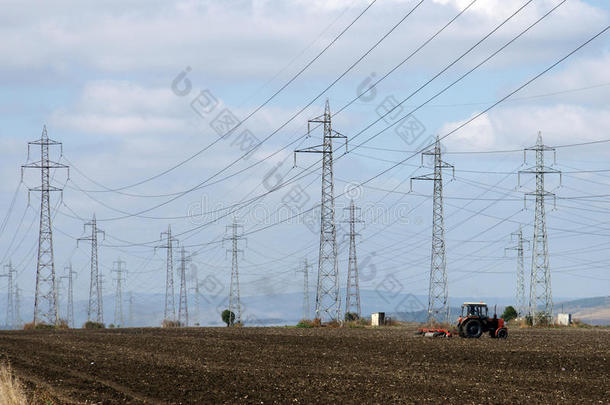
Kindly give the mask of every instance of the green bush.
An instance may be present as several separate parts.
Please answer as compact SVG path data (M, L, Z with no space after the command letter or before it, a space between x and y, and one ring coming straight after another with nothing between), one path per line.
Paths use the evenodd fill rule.
M513 306L507 306L504 311L501 317L507 322L511 320L515 319L519 316L516 310Z
M303 319L299 321L296 326L298 328L313 328L314 326L313 321L305 319Z
M360 318L358 315L358 314L351 312L347 312L346 311L344 320L349 322L350 321L355 321L359 319Z
M234 326L235 324L235 317L236 319L235 313L227 309L222 312L221 316L224 323L226 323L227 327L230 326Z

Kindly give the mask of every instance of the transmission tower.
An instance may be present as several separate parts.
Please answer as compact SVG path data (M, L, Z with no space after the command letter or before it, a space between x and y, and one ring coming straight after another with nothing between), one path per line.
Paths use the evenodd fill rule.
M68 273L60 278L68 280L67 305L66 312L67 316L66 317L66 321L70 327L74 328L74 317L73 294L73 274L77 274L72 269L72 265L71 263L63 269Z
M436 141L433 148L422 153L421 160L423 165L425 156L433 157L434 165L434 173L411 178L411 190L413 180L429 180L433 181L434 192L433 193L433 215L432 238L431 261L429 284L428 315L428 322L445 322L449 321L448 287L447 278L445 247L444 226L443 203L443 181L442 179L443 169L451 168L454 175L454 166L442 160L440 139L437 135Z
M555 149L543 144L541 132L538 132L536 146L524 149L524 163L528 151L534 151L536 156L536 165L525 170L519 171L518 183L520 187L520 174L535 174L536 182L536 191L525 193L525 199L529 195L535 196L535 214L532 250L532 262L530 280L529 312L533 324L553 322L553 307L550 270L545 208L545 197L551 197L555 200L555 194L546 191L544 186L545 174L559 174L561 183L561 171L545 166L544 160L545 152L552 151L554 155L554 163L556 158Z
M97 228L96 218L94 214L91 222L85 223L84 226L84 233L89 226L91 230L90 236L78 238L77 241L77 248L80 241L89 241L91 244L90 267L90 285L89 298L87 312L87 320L90 322L94 320L99 323L103 323L103 311L102 278L98 264L98 234L103 234L103 241L105 238L105 232Z
M15 321L18 328L22 326L23 325L23 321L21 317L21 290L18 285L15 285Z
M336 138L344 139L347 152L347 137L332 129L329 101L326 99L325 111L323 115L308 121L308 137L311 132L311 124L322 124L324 132L323 144L301 149L295 151L295 167L296 165L296 153L322 153L322 179L320 237L318 271L315 314L318 319L326 318L339 320L340 310L340 295L337 250L334 195L333 154L333 145L332 140Z
M511 233L511 240L517 244L515 245L504 249L506 250L513 250L517 251L517 274L516 297L516 301L518 316L521 317L525 316L528 311L528 307L525 294L525 284L524 261L524 242L529 244L529 241L523 238L523 234L521 225L516 233Z
M199 286L199 281L197 276L194 277L195 282L195 286L189 289L189 290L193 292L194 302L195 307L194 320L193 324L198 327L200 323L200 300L199 293L200 295Z
M124 276L127 272L125 265L126 263L119 258L118 260L113 263L113 267L112 271L117 274L115 279L116 285L115 297L114 306L114 323L116 327L124 327L123 305L122 292Z
M13 276L16 272L10 261L9 264L4 266L5 274L1 274L0 277L7 277L7 302L6 319L6 323L7 327L14 328L16 327L15 305L14 300L14 283L13 285L14 278Z
M180 267L180 285L179 306L178 319L181 326L188 326L188 306L187 299L186 276L186 263L190 261L190 257L187 257L183 246L181 250Z
M58 323L58 311L57 294L54 261L50 198L50 192L57 191L63 191L63 189L51 185L50 169L67 169L69 178L69 166L50 160L50 146L60 146L60 157L62 153L62 144L49 138L46 127L44 125L41 138L28 143L28 161L29 161L31 145L40 146L40 161L29 163L21 166L21 176L23 181L24 169L32 168L41 170L41 186L34 188L30 188L29 191L41 191L40 219L38 253L34 307L34 324L43 323L53 325Z
M165 244L157 247L158 248L167 249L166 262L166 284L165 301L164 320L176 321L175 291L174 288L173 265L173 249L179 244L178 240L172 237L170 224L168 226L168 232L161 232L161 240L165 239Z
M230 231L229 236L223 240L231 242L231 248L227 248L227 253L231 252L232 258L232 265L230 286L229 299L229 311L235 314L235 323L241 323L241 307L239 282L238 261L238 254L241 253L243 254L243 250L238 249L238 242L244 238L241 234L241 230L243 226L234 221L233 224L227 226L227 231Z
M130 292L129 295L129 327L134 327L134 314L133 310L134 304L134 300L132 292Z
M349 219L348 221L350 229L349 238L349 249L348 270L346 296L346 314L349 313L356 314L359 319L361 316L361 308L360 299L359 280L357 259L356 250L356 238L359 234L355 232L356 223L361 223L362 221L356 218L356 212L360 210L354 205L354 201L352 199L349 207L344 209L349 210Z
M310 266L307 259L303 259L303 268L296 271L304 273L304 277L303 302L303 319L309 319L310 311L309 288L309 272Z

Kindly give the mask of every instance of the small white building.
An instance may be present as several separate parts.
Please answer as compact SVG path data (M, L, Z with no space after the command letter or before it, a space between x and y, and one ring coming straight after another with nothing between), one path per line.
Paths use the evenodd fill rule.
M568 326L569 325L572 323L572 314L568 313L558 313L557 316L557 324L560 325Z
M371 326L383 326L385 322L385 314L386 313L382 312L371 313Z

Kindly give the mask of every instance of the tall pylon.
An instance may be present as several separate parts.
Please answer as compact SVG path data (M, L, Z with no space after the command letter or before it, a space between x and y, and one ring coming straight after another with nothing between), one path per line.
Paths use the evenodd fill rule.
M197 276L195 276L194 279L194 284L195 286L190 289L193 293L194 305L195 310L194 311L194 319L193 324L196 326L200 326L200 298L199 281Z
M22 291L16 283L15 288L15 321L18 328L19 328L23 325L23 321L21 317L21 291Z
M55 272L50 199L50 192L57 191L63 192L62 188L51 185L50 169L67 169L69 179L69 169L67 165L61 164L50 159L50 146L60 146L60 157L63 152L61 143L53 140L48 137L46 126L43 126L41 138L28 143L28 163L30 155L30 146L40 146L40 160L35 162L25 164L21 166L21 176L23 181L24 169L32 168L41 170L41 185L28 191L40 191L41 197L38 252L34 306L34 315L33 320L34 324L43 323L54 325L58 323L57 289Z
M179 305L178 320L181 326L187 327L189 324L188 306L187 297L186 276L186 264L190 261L190 257L187 257L184 247L181 248L180 267L180 284L179 301Z
M133 294L131 291L129 294L129 327L134 327L134 299Z
M433 181L433 216L432 237L431 260L429 283L428 314L428 322L449 322L448 286L446 264L446 255L444 229L443 198L443 169L451 168L454 174L454 166L442 160L441 151L441 144L438 135L434 146L430 149L422 153L421 158L422 166L424 163L424 157L429 156L433 157L434 163L434 172L426 175L411 178L411 190L413 180L429 180Z
M227 253L231 252L232 258L232 265L230 285L229 296L229 311L235 314L235 323L241 323L241 305L239 280L238 261L238 254L244 251L238 248L238 244L240 240L244 240L242 233L243 226L239 224L235 220L232 224L227 226L227 231L230 231L228 236L223 240L231 242L231 247L227 249Z
M14 328L16 327L15 305L14 298L14 277L13 277L16 272L12 265L12 262L9 261L9 264L4 266L5 274L1 274L0 277L7 277L7 296L6 319L6 323L7 327Z
M361 317L361 309L359 283L358 265L357 261L356 246L356 237L359 235L356 231L356 223L364 222L357 218L357 213L360 209L355 206L353 199L350 202L350 206L344 209L349 211L349 219L345 222L349 223L349 252L346 296L346 305L345 312L348 313L357 315L357 319Z
M115 327L125 327L123 309L123 299L122 294L124 278L127 272L126 264L124 260L119 259L113 262L113 267L112 271L116 273L116 277L115 281L116 285L114 304L114 323Z
M516 303L518 316L521 317L525 316L528 312L528 306L525 294L525 283L524 260L524 242L529 246L529 241L523 238L522 226L519 226L519 230L515 233L511 233L511 241L517 244L507 248L504 250L513 250L517 252L517 273L516 296Z
M90 287L87 314L87 319L89 322L94 321L100 323L104 323L103 308L103 299L102 276L99 270L98 257L98 234L102 234L105 240L105 232L97 228L97 224L95 214L93 214L93 219L89 222L84 224L84 233L89 226L91 230L90 236L77 238L77 247L80 241L90 241L91 245L90 266Z
M309 273L310 265L307 259L303 259L303 268L297 270L297 272L301 272L304 276L303 295L303 319L309 319L310 311L309 287Z
M322 124L324 133L323 144L301 149L295 150L295 166L296 164L296 153L322 153L322 170L320 238L315 314L316 318L339 320L341 303L340 294L337 249L335 215L333 157L333 144L332 140L337 138L344 139L347 152L347 137L332 129L330 105L327 98L324 114L308 121L308 138L311 134L311 124Z
M534 151L536 156L536 165L527 169L519 171L518 178L519 187L521 174L535 174L536 182L536 190L532 192L526 192L524 198L530 195L535 196L535 213L532 252L532 260L530 280L529 314L534 325L541 323L547 324L552 322L553 316L553 307L551 281L551 272L549 264L549 254L546 223L545 204L545 197L551 197L555 200L555 194L545 190L545 174L559 174L561 183L561 171L545 165L545 152L554 152L554 163L556 159L555 148L550 147L543 144L542 133L538 132L536 145L528 148L524 149L524 161L525 163L528 151Z
M157 247L158 248L166 249L166 269L165 300L164 319L170 321L176 321L175 293L173 271L173 249L179 244L178 240L172 237L171 229L171 225L168 225L168 230L161 233L161 240L165 239L165 244Z
M69 280L68 281L67 299L66 314L66 321L69 327L74 328L74 316L73 293L73 275L77 273L73 271L71 262L64 269L67 273L60 278Z

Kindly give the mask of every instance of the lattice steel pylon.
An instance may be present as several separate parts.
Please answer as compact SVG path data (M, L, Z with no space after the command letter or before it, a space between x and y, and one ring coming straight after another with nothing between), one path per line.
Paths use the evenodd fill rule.
M187 257L184 247L181 248L180 267L180 284L179 301L179 305L178 320L181 326L187 327L189 324L188 306L187 297L186 276L186 265L189 260L190 262L190 257Z
M97 224L95 214L90 222L84 224L84 233L89 226L91 230L90 236L78 238L77 241L77 247L80 241L90 241L91 245L90 266L90 287L87 314L87 319L89 322L94 321L98 323L104 323L103 308L103 300L102 277L99 270L98 253L98 234L102 234L105 240L105 232L97 228Z
M194 281L194 286L187 290L192 291L194 304L194 321L192 318L191 321L195 326L200 326L200 298L199 281L196 273L192 278Z
M179 244L178 240L172 237L171 229L171 225L168 225L168 230L161 233L160 239L163 240L165 235L165 244L155 248L159 248L166 249L166 274L165 293L165 297L164 320L172 321L176 321L175 291L174 287L173 266L173 249Z
M536 165L527 169L518 171L518 183L520 187L520 174L535 174L536 182L536 190L532 192L526 192L524 198L530 195L535 195L535 210L534 231L532 245L532 261L530 279L529 313L533 325L541 323L547 324L552 322L553 316L553 307L551 281L551 273L549 263L549 255L546 222L545 205L545 197L551 197L555 198L555 194L545 190L545 174L559 174L561 183L561 171L545 166L544 157L545 152L550 151L554 152L554 163L556 157L554 148L544 145L541 132L538 132L537 141L535 146L524 149L524 163L526 159L527 151L534 151L536 155Z
M309 272L310 266L307 259L303 259L303 268L297 270L297 272L301 272L304 276L303 295L303 319L309 319L310 311L309 288Z
M235 315L235 323L241 323L241 304L239 280L238 261L238 255L241 251L242 255L244 250L238 249L238 242L244 238L241 234L240 230L243 226L234 221L233 224L227 226L227 230L231 229L230 236L225 238L224 241L231 241L231 247L226 250L232 254L232 265L230 285L229 296L229 311Z
M356 314L359 319L361 316L361 309L359 283L358 265L357 261L356 246L356 237L360 235L355 231L356 223L364 222L357 218L356 212L360 210L355 205L352 198L349 208L344 208L349 211L349 220L348 220L350 232L349 233L349 247L348 270L347 277L346 300L346 306L345 311L346 313Z
M30 154L30 149L32 145L40 146L41 152L41 160L20 166L22 181L25 168L41 169L41 187L32 188L28 191L41 191L40 219L38 253L34 307L34 315L33 320L34 324L43 323L54 325L58 323L57 282L55 273L50 198L50 191L63 191L63 189L51 185L50 169L67 169L69 178L69 166L50 160L50 146L60 146L60 157L63 152L61 143L53 140L48 137L46 126L43 126L41 138L28 143L28 162Z
M434 163L434 172L423 176L419 176L411 178L411 190L413 180L429 180L433 181L433 217L432 236L431 263L429 281L428 316L428 322L449 322L448 284L446 265L444 226L443 201L443 179L442 177L443 169L451 168L454 174L454 166L443 161L441 154L441 145L438 135L434 146L430 149L422 153L421 158L423 166L425 156L429 156L433 157Z
M308 121L308 137L311 132L311 124L322 124L324 132L323 144L301 149L295 150L295 166L296 164L296 153L322 153L322 172L320 237L317 286L316 293L316 303L315 310L316 318L339 320L341 307L338 265L335 216L333 159L333 144L332 140L337 138L344 139L347 151L347 137L332 129L331 115L329 101L326 101L324 114Z
M12 262L8 261L10 263L4 266L5 274L1 274L0 277L7 277L7 296L6 319L6 326L10 328L15 328L16 326L15 306L14 297L14 275L16 272L12 265Z
M73 293L73 274L77 274L72 269L72 263L68 263L70 264L63 269L67 271L67 275L61 276L61 279L67 279L68 281L67 303L66 310L66 321L69 327L74 328L74 316Z
M133 294L131 291L129 294L129 327L134 327L134 311L133 313L134 301Z
M116 273L116 277L115 281L116 285L114 305L114 324L117 328L121 327L125 327L124 321L123 306L123 300L122 296L124 276L127 272L127 268L125 266L126 262L118 258L118 260L113 263L113 267L112 271Z
M525 283L524 260L524 242L529 245L529 241L523 238L522 226L520 226L518 231L514 233L511 233L511 241L516 243L516 245L504 249L506 250L513 250L517 252L517 273L516 296L516 303L518 316L521 317L525 316L529 312L525 292Z
M21 290L17 284L15 286L15 321L18 328L22 326L23 325L23 321L21 317Z

